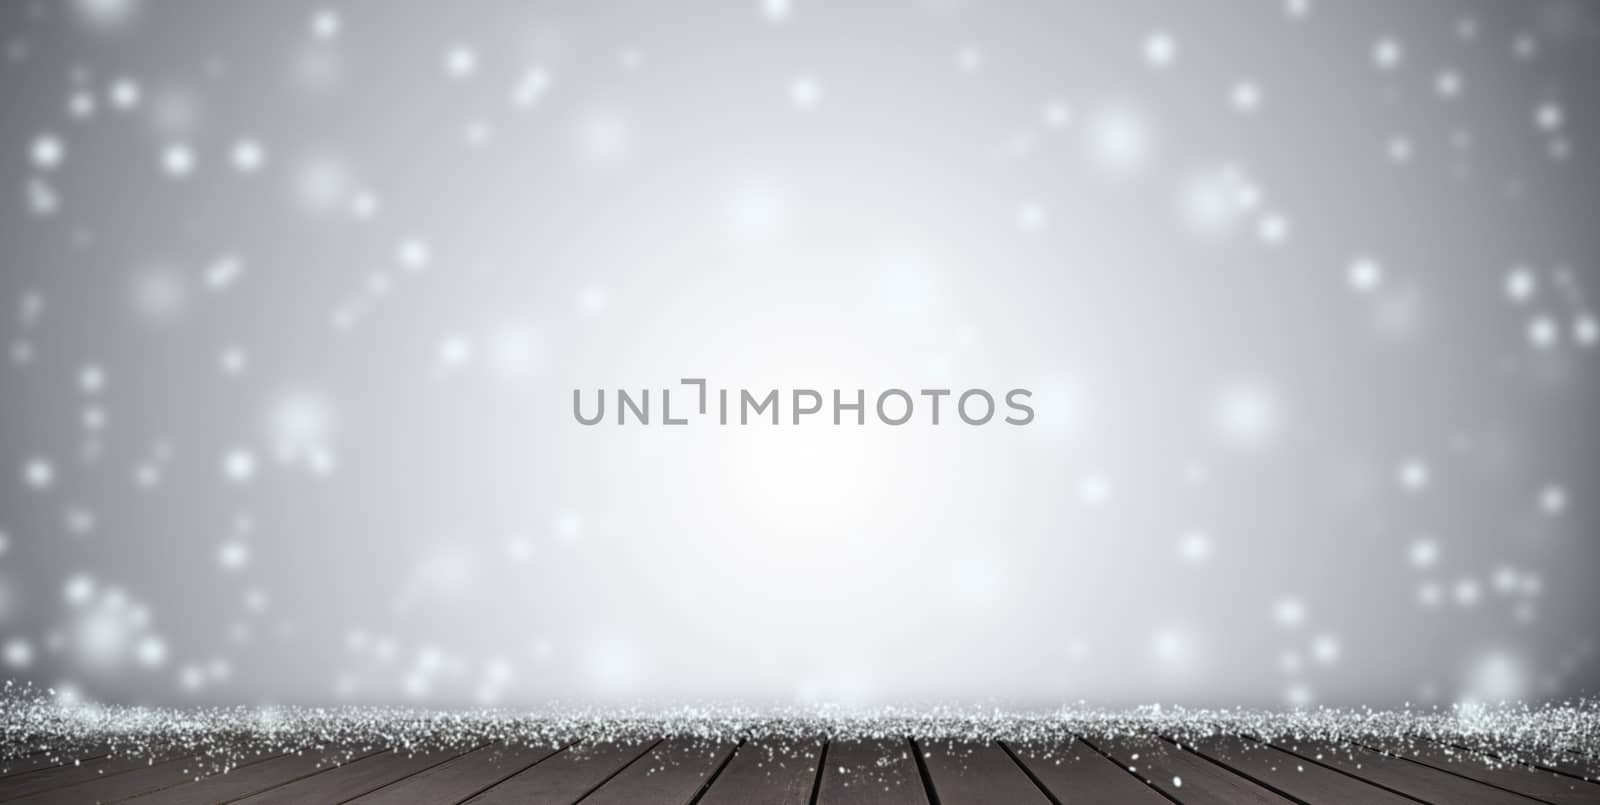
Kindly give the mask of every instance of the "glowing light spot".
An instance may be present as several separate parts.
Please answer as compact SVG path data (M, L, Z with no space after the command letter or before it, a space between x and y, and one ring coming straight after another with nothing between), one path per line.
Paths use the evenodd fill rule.
M1568 504L1566 490L1560 485L1550 485L1542 489L1539 496L1539 505L1542 511L1548 515L1555 516L1562 514L1566 509Z
M1144 40L1142 50L1146 63L1153 68L1162 69L1167 67L1174 63L1177 55L1177 45L1175 39L1169 34L1163 31L1157 31L1149 34Z
M1372 50L1372 60L1375 66L1382 70L1392 70L1396 68L1402 63L1404 56L1402 45L1396 40L1386 36L1375 43Z
M1273 607L1273 618L1281 627L1293 629L1303 624L1307 616L1306 608L1300 600L1291 597L1279 600Z
M1234 109L1243 113L1251 113L1259 109L1263 101L1263 93L1259 86L1253 82L1246 80L1242 80L1233 85L1229 93L1229 100Z
M163 150L161 162L163 170L172 178L185 178L191 175L195 169L196 159L194 153L186 144L170 144Z
M476 74L479 66L479 61L476 51L465 45L457 45L450 48L444 56L444 68L447 75L455 79L466 79Z
M341 19L337 11L330 9L319 9L312 16L310 28L314 37L325 40L332 40L339 35L342 25Z
M1091 117L1086 128L1084 146L1092 162L1103 169L1117 173L1131 173L1144 166L1149 157L1152 146L1150 132L1142 119L1130 110L1112 107L1100 110Z
M789 99L795 107L802 110L808 110L815 107L820 101L822 96L822 89L820 84L815 78L808 76L799 76L791 81L789 87Z
M1240 383L1223 390L1218 396L1213 407L1213 415L1217 431L1230 443L1244 447L1260 446L1272 441L1282 427L1281 406L1275 394L1265 387L1252 383Z
M1381 265L1375 258L1362 256L1352 261L1347 268L1347 280L1351 288L1357 292L1366 293L1375 290L1381 285L1383 278L1383 269Z
M1430 484L1431 475L1428 465L1420 459L1412 458L1403 462L1397 471L1396 476L1402 488L1409 492L1420 492Z
M231 161L236 170L244 174L253 174L259 171L265 163L266 158L264 148L259 142L251 139L241 139L234 144L231 150Z
M1200 532L1191 532L1180 536L1178 549L1180 557L1185 561L1194 564L1201 564L1209 559L1213 551L1212 541L1208 535Z
M1515 303L1522 303L1531 299L1536 292L1538 284L1537 277L1532 270L1524 266L1512 267L1504 281L1504 289L1508 298Z
M255 478L257 467L257 463L254 454L246 448L233 448L226 452L222 461L222 470L224 478L232 483L239 484L247 483Z
M64 144L56 135L44 134L35 138L30 147L30 157L35 166L43 170L53 170L61 165L65 157L66 150Z
M1411 544L1408 551L1408 556L1412 565L1418 568L1424 569L1431 567L1437 563L1441 552L1438 543L1430 539L1418 539Z
M1560 339L1560 327L1553 317L1540 315L1529 320L1527 327L1527 337L1530 345L1537 349L1548 349L1557 345Z
M1564 126L1565 116L1562 107L1553 102L1543 102L1536 108L1534 117L1536 126L1540 129L1546 131L1556 131Z
M54 484L56 475L53 463L49 459L41 457L33 457L24 462L22 473L23 482L31 490L44 490L49 488Z

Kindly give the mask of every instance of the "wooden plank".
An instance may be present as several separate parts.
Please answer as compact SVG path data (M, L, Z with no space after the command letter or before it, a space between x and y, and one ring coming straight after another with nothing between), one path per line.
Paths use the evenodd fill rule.
M1272 745L1302 758L1424 801L1457 805L1524 805L1533 800L1410 761L1386 756L1362 747L1309 741L1277 740Z
M1063 745L1030 743L1002 744L1004 748L1026 767L1028 773L1059 802L1081 805L1167 805L1168 800L1150 786L1120 766L1077 739Z
M1412 805L1413 800L1358 779L1304 760L1262 743L1233 736L1216 736L1201 740L1186 748L1228 768L1235 773L1292 798L1313 804L1359 802L1377 805Z
M574 803L652 750L658 741L618 743L590 743L571 747L536 765L497 784L469 801L478 805L494 803Z
M648 756L629 766L582 801L587 805L633 805L638 802L665 805L687 805L731 757L738 744L730 741L714 742L701 739L679 738L664 741L655 747Z
M1470 745L1456 744L1441 744L1442 747L1459 751L1475 752L1504 761L1510 762L1514 759L1522 764L1593 783L1600 783L1600 764L1584 760L1582 756L1571 753L1551 750L1535 751L1518 751L1514 758L1503 754L1494 749L1476 749Z
M922 754L936 800L943 805L964 805L968 803L1004 802L1019 805L1049 805L1049 799L1016 763L999 746L992 742L934 740L917 743L917 748Z
M278 756L276 752L249 755L224 766L221 759L213 756L194 756L175 759L138 769L36 794L14 801L19 805L79 805L83 803L99 803L118 802L144 794L187 783L197 777L221 772L226 768L236 768Z
M110 752L107 748L101 747L84 751L64 750L57 748L38 751L23 757L16 757L0 763L0 779L6 778L45 768L76 762L85 762L105 757Z
M1405 746L1371 745L1367 748L1412 760L1440 770L1529 796L1556 805L1594 805L1600 802L1600 786L1530 766L1511 764L1483 754L1423 743L1416 743Z
M115 756L109 755L99 759L84 761L70 761L64 764L40 769L0 780L0 802L9 802L39 793L109 776L129 772L167 760L167 756L155 757L124 755Z
M380 750L368 749L353 753L329 749L282 755L262 762L227 770L172 787L141 795L131 800L139 805L207 805L211 803L231 802L247 796L355 762L376 754Z
M927 805L929 800L908 740L901 738L831 742L828 746L816 800L821 805Z
M1527 759L1536 767L1592 783L1600 783L1600 767L1593 763L1584 761L1568 753L1562 753L1562 755L1530 755Z
M395 804L430 802L458 802L468 799L554 755L564 747L557 746L507 746L498 744L484 747L362 796L354 801L362 805Z
M292 805L309 802L344 802L443 763L472 749L462 748L419 753L391 750L378 753L354 762L263 791L239 801L248 805Z
M794 742L770 739L745 743L738 748L733 757L697 805L808 805L817 780L818 762L822 747L821 742Z
M1147 738L1093 739L1085 741L1170 797L1189 805L1283 805L1292 801L1216 765L1195 754L1158 739Z

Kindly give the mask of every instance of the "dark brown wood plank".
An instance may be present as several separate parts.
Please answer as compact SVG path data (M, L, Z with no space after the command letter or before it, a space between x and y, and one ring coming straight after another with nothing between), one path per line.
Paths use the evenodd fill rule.
M392 750L381 752L354 762L280 786L264 791L239 801L247 805L293 805L310 802L344 802L443 763L471 749L465 748L418 753Z
M40 769L0 780L0 802L8 802L47 791L132 771L166 761L171 757L155 757L123 755L109 755L98 759L83 761L69 761L61 765Z
M297 754L282 755L262 762L227 770L172 787L141 795L130 800L138 805L208 805L212 803L231 802L244 797L320 773L339 768L344 764L360 761L377 753L376 748L355 752L330 750L308 751Z
M1087 742L1169 796L1188 805L1284 805L1292 801L1216 765L1195 754L1159 739L1143 738L1101 739L1091 737Z
M1359 802L1377 805L1412 805L1415 801L1366 782L1304 760L1267 745L1234 736L1216 736L1198 741L1187 748L1241 775L1293 798L1313 804Z
M1564 753L1560 755L1530 755L1524 758L1534 766L1592 783L1600 783L1600 765L1585 762L1569 754Z
M1457 744L1439 744L1443 748L1459 751L1475 752L1507 762L1517 761L1524 765L1531 766L1593 783L1600 783L1600 763L1585 760L1582 756L1567 752L1552 750L1535 750L1519 751L1513 756L1501 753L1505 750L1490 748L1475 748L1469 745Z
M1546 751L1535 757L1534 762L1541 767L1553 770L1591 782L1600 782L1600 759L1570 751Z
M795 742L772 740L763 740L743 743L697 805L808 805L817 777L817 765L822 746L821 742Z
M561 750L561 746L515 746L493 745L484 747L362 796L353 802L365 805L447 802L455 803L472 797L552 756Z
M105 757L109 751L106 747L82 751L67 751L59 749L51 749L39 751L26 756L9 759L0 764L0 779L6 778L45 768L78 762L85 762Z
M1004 745L1059 802L1083 805L1166 805L1168 800L1143 781L1077 739L1065 745L1025 743Z
M901 738L851 741L836 741L829 744L816 800L821 805L926 805L929 801L908 740Z
M642 742L581 744L567 749L540 763L493 786L470 801L476 805L495 803L571 803L575 802L648 753L658 742Z
M1394 758L1360 747L1317 742L1278 740L1270 744L1297 756L1375 783L1384 787L1424 801L1457 805L1524 805L1533 800L1399 758Z
M632 764L583 800L586 805L634 805L639 802L663 805L687 805L731 756L738 744L730 741L717 742L700 739L681 738L665 740L653 749L648 756Z
M236 768L277 756L276 752L253 754L224 765L220 757L196 756L175 759L120 774L112 775L41 793L14 801L19 805L80 805L84 803L101 803L118 802L147 793L187 783L198 777L221 772L226 768Z
M962 741L934 740L918 743L937 801L944 805L966 805L970 803L1004 802L1019 805L1049 805L1049 800L1019 766L996 744Z
M1600 802L1600 786L1534 767L1511 764L1483 754L1429 744L1418 743L1404 746L1372 745L1368 748L1415 761L1440 770L1520 793L1556 805L1594 805Z

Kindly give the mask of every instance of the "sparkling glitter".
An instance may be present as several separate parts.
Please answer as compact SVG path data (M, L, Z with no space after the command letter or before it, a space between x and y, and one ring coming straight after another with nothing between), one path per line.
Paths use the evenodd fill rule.
M408 751L470 746L497 739L509 744L546 745L573 741L618 742L650 738L690 737L709 740L915 738L1061 745L1076 737L1097 738L1166 737L1183 744L1217 734L1342 743L1379 740L1387 745L1450 742L1494 755L1510 763L1538 762L1600 747L1600 705L1586 699L1557 705L1476 705L1390 710L1321 708L1280 711L1241 709L1192 709L1151 705L1122 710L1077 706L1027 711L974 707L823 709L688 705L673 707L557 708L529 711L487 709L454 711L375 707L211 707L186 709L91 705L59 692L8 682L0 696L0 717L6 725L0 754L13 758L48 746L69 756L109 745L118 754L155 757L176 750L212 757L221 765L258 752L326 751L333 747L382 747ZM211 672L195 665L197 681Z

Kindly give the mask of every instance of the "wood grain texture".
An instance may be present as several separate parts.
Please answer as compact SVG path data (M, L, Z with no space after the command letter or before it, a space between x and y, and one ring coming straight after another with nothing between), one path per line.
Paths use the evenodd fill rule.
M58 748L41 749L25 756L10 758L0 763L0 779L7 778L45 768L77 762L85 762L105 757L110 752L106 747L84 750L66 750Z
M1413 744L1404 746L1373 745L1366 747L1404 758L1453 774L1526 795L1556 805L1595 805L1600 802L1600 784L1581 781L1547 770L1532 767L1513 765L1483 754L1428 744Z
M764 740L744 743L697 805L808 805L817 777L817 764L822 748L822 742L794 742L779 740Z
M118 802L147 793L191 782L197 778L220 772L225 768L212 758L199 756L181 758L36 794L13 801L21 805L81 805L85 803L103 803ZM230 768L249 765L277 755L258 753L234 762Z
M1057 801L1077 805L1166 805L1169 801L1149 785L1080 741L1074 740L1064 745L1048 744L1004 744Z
M0 780L0 802L11 802L27 797L77 784L125 773L165 762L172 757L157 757L108 755L97 759L78 761L69 761L63 764L44 768Z
M1477 753L1430 742L1382 747L1303 742L1268 743L1247 737L1211 736L1188 746L1153 738L1079 739L1047 744L944 741L917 742L895 737L849 741L766 739L740 743L689 738L562 746L482 746L420 754L345 746L298 754L248 756L224 771L202 756L141 757L110 756L46 765L0 779L0 800L28 805L75 805L108 802L159 805L302 803L528 803L540 805L962 805L993 803L1024 805L1222 805L1330 804L1407 805L1418 802L1457 805L1600 805L1600 785L1526 765L1504 765Z
M1423 801L1456 805L1524 805L1535 800L1491 787L1400 758L1394 758L1360 747L1335 745L1323 742L1284 741L1271 741L1272 745L1297 756L1369 781Z
M1088 744L1104 752L1120 764L1174 799L1195 805L1285 805L1292 801L1214 764L1198 755L1158 739L1088 739Z
M853 741L836 741L829 744L819 787L817 801L820 805L924 805L929 802L909 741L903 738Z
M410 803L458 803L474 796L554 755L564 747L556 746L507 746L498 744L483 747L378 789L352 801L361 805L406 805Z
M581 744L567 749L540 763L499 783L470 800L475 805L485 805L505 803L524 803L528 805L552 805L576 802L649 752L659 741Z
M941 805L978 805L982 803L1014 803L1018 805L1049 805L1049 799L1005 751L993 742L983 743L935 740L918 743L930 777L934 792Z
M291 782L339 768L344 764L360 761L377 753L376 749L367 748L358 750L326 750L284 755L139 796L129 800L137 805L202 805L230 802Z
M1554 772L1570 777L1593 783L1600 783L1600 763L1575 753L1551 750L1523 752L1514 758L1498 755L1494 752L1460 744L1438 744L1442 748L1454 751L1476 752L1505 761L1518 760L1525 766Z
M345 765L264 791L241 800L244 805L295 805L299 803L340 803L357 797L445 762L463 753L465 748L414 754L395 750L378 753Z
M1413 805L1415 801L1372 784L1304 760L1262 743L1231 736L1220 736L1200 740L1188 748L1208 759L1227 767L1232 771L1293 798L1316 805L1358 802L1376 805Z
M732 742L719 742L687 738L677 738L664 741L653 749L649 755L630 765L582 801L587 805L633 805L637 803L659 803L663 805L687 805L731 756L738 745Z

